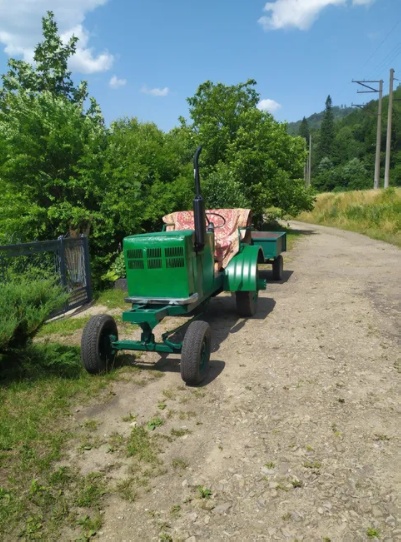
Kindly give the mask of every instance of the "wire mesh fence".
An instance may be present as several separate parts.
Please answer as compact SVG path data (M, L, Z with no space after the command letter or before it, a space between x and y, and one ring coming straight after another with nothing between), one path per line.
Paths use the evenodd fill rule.
M78 238L60 238L56 240L34 242L0 246L0 283L23 274L37 278L41 276L46 277L55 276L70 295L65 306L52 316L63 313L89 302L92 298L92 292L90 276L90 267L88 241L87 237L83 236Z

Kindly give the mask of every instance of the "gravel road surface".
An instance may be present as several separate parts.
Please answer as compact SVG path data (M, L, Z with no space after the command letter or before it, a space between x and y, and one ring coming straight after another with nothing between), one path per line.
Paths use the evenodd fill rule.
M136 463L120 450L104 444L74 458L84 473L99 470L107 473L111 487L118 488L107 498L99 541L251 541L266 540L358 542L372 540L401 541L401 249L354 233L294 222L291 227L303 232L285 260L284 280L279 283L269 283L267 291L261 293L257 316L251 320L236 317L234 298L225 294L212 301L206 317L213 329L213 349L209 378L198 388L183 387L177 360L161 360L156 364L163 377L155 378L151 369L147 370L144 383L131 378L115 383L111 397L76 412L77 421L96 419L102 439L127 438L132 430L156 418L162 421L149 433L158 460Z

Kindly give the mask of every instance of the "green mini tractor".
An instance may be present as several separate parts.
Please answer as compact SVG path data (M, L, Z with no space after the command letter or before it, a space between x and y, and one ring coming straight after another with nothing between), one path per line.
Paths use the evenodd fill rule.
M200 189L199 158L202 147L198 147L194 156L195 197L193 201L193 212L188 212L192 218L192 227L188 229L166 229L158 232L127 236L123 242L123 247L126 270L128 294L125 301L132 306L122 314L123 321L138 325L142 331L140 340L119 340L116 322L110 315L96 315L91 318L83 331L81 347L82 363L89 373L101 373L111 369L118 350L126 350L181 354L181 377L187 385L198 385L206 375L211 351L211 330L208 323L200 319L203 310L209 300L223 291L234 292L236 297L236 307L239 317L252 317L255 313L259 289L266 289L266 281L259 278L258 263L267 261L263 251L263 239L252 239L250 228L239 228L235 233L238 237L238 249L224 267L216 266L216 229L224 227L225 219L222 213L206 211ZM153 331L156 325L167 316L184 316L193 318L185 322L186 332L181 342L174 341L177 329L163 334L160 342L156 341Z

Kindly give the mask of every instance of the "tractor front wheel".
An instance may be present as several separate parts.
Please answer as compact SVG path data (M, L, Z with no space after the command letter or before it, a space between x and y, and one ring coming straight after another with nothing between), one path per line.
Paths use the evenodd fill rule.
M199 384L205 377L208 369L211 347L211 329L207 322L196 320L189 325L184 337L181 354L181 377L187 385L192 386Z
M273 281L274 280L278 281L282 280L283 270L283 259L282 255L279 255L278 257L274 259L272 266Z
M241 317L251 317L255 315L257 308L258 291L236 291L236 306L237 314Z
M116 352L112 347L112 342L118 340L118 333L115 319L108 315L95 315L89 320L84 329L81 341L81 360L83 365L88 372L92 374L97 374L107 372L111 367L115 358Z

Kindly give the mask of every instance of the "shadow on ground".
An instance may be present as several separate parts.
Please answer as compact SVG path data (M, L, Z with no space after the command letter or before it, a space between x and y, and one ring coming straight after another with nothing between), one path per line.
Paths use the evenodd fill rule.
M225 366L225 362L216 358L215 354L219 351L221 345L229 336L238 332L249 322L253 320L263 320L274 310L275 302L272 298L260 297L258 300L258 307L255 316L251 318L240 318L236 313L235 296L226 295L212 299L207 309L199 319L203 320L209 323L212 331L212 346L210 362L210 366L206 379L199 385L204 386L210 383L221 374ZM160 354L158 360L154 363L147 363L140 359L136 359L134 354L120 356L124 358L124 365L129 364L150 370L156 370L164 372L180 372L180 356L175 354ZM176 333L169 339L174 342L181 342L184 338L187 327L185 326Z

